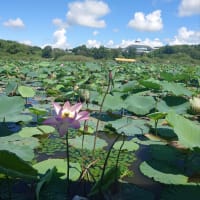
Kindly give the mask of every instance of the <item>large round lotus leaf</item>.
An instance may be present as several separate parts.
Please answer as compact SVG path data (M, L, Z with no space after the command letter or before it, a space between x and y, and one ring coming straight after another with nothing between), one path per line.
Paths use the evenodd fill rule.
M143 115L147 114L154 108L156 103L153 97L149 96L132 95L130 96L126 99L124 103L126 106L126 108L127 110L132 112L138 115Z
M32 138L23 138L21 137L17 134L13 134L13 135L2 137L0 137L0 149L2 150L6 150L10 151L14 153L24 160L29 161L31 161L34 157L34 148L38 147L39 145L38 139L36 138L30 137Z
M84 143L83 148L85 149L92 150L94 145L94 137L96 136L86 135L84 136ZM82 139L83 137L81 136L77 136L76 138L70 139L69 140L70 145L71 145L77 148L82 148ZM96 149L101 149L105 146L107 146L107 144L105 140L98 138L97 137L96 144Z
M33 179L37 179L37 171L33 168L26 162L20 158L15 154L5 150L0 150L0 171L1 173L5 173L7 176L11 176L24 178Z
M113 90L124 92L125 93L130 92L137 88L138 86L138 82L136 81L131 81L127 83L122 85L117 89L115 89ZM124 81L124 78L123 79Z
M149 145L156 144L157 146L157 144L161 145L165 145L167 143L163 141L163 142L159 140L155 140L154 138L151 140L141 140L137 138L133 138L132 140L136 143L143 145Z
M57 168L57 172L62 174L61 179L66 179L67 173L67 162L63 159L49 159L42 161L32 166L36 169L37 169L40 174L45 174L45 172L49 169L53 169L51 168L55 167ZM79 178L81 170L81 167L79 163L70 163L69 176L70 180L76 181Z
M47 110L39 108L34 107L30 107L29 110L30 112L36 115L45 115L47 112Z
M161 112L168 112L170 110L174 110L177 112L175 113L181 114L186 113L189 108L190 108L190 104L189 103L185 98L181 97L172 96L168 96L166 97L162 100L157 103L157 109Z
M19 133L20 136L23 137L30 137L34 135L40 135L47 134L51 133L55 131L55 128L54 128L50 126L44 125L39 125L41 126L33 127L26 127L22 129Z
M124 107L124 103L122 99L119 95L119 94L110 95L110 94L106 96L103 106L103 110L119 110Z
M183 95L190 96L192 95L192 92L187 89L187 88L182 85L178 83L175 83L164 81L159 83L161 84L163 88L163 92L164 91L170 92L177 96Z
M6 121L11 122L21 122L19 121L27 122L32 120L34 118L30 115L22 114L17 114L13 115L10 115L6 117Z
M18 114L23 110L24 106L24 100L20 97L17 96L17 97L0 96L0 121L4 121L3 120L5 117L8 122L7 118L8 118L14 115Z
M114 129L115 128L118 133L123 133L128 136L135 136L133 135L148 133L149 129L145 124L148 122L144 120L134 120L130 118L120 118L120 119L112 121L109 121L109 125L110 123Z
M43 61L39 63L39 66L43 67L45 69L46 66L47 68L50 64L50 62L44 61Z
M169 113L166 118L169 123L173 126L174 130L174 131L177 135L180 143L186 147L189 148L200 147L200 125L192 121L185 118L184 117L173 112L169 112Z
M121 199L126 200L153 200L155 199L154 194L148 191L136 186L137 185L126 183L120 183L120 192L114 195L114 199L119 200Z
M7 84L5 89L6 95L8 95L16 92L17 88L17 82L15 81L9 81L8 84Z
M125 149L129 151L135 151L139 149L139 145L132 140L128 141L124 141L124 144L123 141L119 141L114 144L113 148L119 150L123 142L122 150L126 150Z
M88 127L90 127L94 130L96 130L97 121L98 119L97 120L98 117L97 115L97 118L95 118L91 116L90 117L90 121L89 119L87 123ZM106 122L102 120L104 119L100 119L99 121L98 130L103 130L106 123L104 123ZM81 126L82 128L84 124L83 121L81 124L83 125Z
M200 197L200 186L170 186L165 189L164 190L161 195L160 200L190 200L188 199L194 200L198 200Z
M30 161L34 158L35 154L34 156L34 150L28 146L27 145L19 146L21 145L11 144L13 145L5 144L1 144L0 149L1 150L7 150L14 153L22 159L26 161Z
M161 88L161 85L158 83L160 82L153 79L148 79L150 80L140 80L139 83L145 87L149 89L158 90L162 89Z
M24 86L19 86L18 89L18 91L22 97L33 97L35 94L35 92L32 87Z
M141 166L140 164L140 169L142 173L146 176L150 178L152 178L156 181L166 184L183 185L192 185L195 183L188 182L188 177L180 174L178 174L164 173L153 168L146 162L142 162Z

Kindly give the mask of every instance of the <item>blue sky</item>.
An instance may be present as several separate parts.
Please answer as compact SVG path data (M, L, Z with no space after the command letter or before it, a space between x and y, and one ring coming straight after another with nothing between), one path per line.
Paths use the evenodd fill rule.
M88 47L98 47L101 45L108 47L124 47L139 41L142 44L146 44L154 47L156 46L180 44L200 44L200 0L110 0L79 0L75 1L67 0L1 0L0 9L0 39L12 40L32 45L43 47L47 45L54 47L66 49L67 48L73 48L84 44Z

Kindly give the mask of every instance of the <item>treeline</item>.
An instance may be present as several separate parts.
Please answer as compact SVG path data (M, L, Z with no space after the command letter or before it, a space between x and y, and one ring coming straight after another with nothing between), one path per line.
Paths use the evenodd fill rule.
M72 49L65 49L65 50L48 46L41 48L37 46L31 46L15 42L15 41L4 40L0 40L0 59L6 58L15 59L41 59L66 60L74 60L99 59L103 59L107 60L109 59L113 59L117 57L132 58L136 58L136 60L143 62L180 62L184 63L185 62L190 63L200 64L200 45L185 45L169 46L165 46L155 50L148 51L148 53L144 52L138 53L136 46L132 45L126 48L108 48L101 46L98 48L88 48L84 45L79 46Z
M165 46L153 51L149 54L149 57L153 57L152 56L161 58L165 58L167 56L171 56L175 55L181 57L188 56L194 59L196 59L200 60L200 45L182 45L168 46L169 45Z

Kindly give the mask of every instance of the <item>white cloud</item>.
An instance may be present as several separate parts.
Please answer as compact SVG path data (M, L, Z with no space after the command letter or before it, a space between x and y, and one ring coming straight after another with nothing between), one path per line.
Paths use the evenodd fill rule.
M93 35L95 36L99 34L99 32L95 30L94 32L93 30Z
M145 16L143 12L137 12L134 14L134 18L129 21L128 26L137 30L142 31L150 31L150 32L162 30L163 26L161 15L161 10L157 10Z
M56 18L52 20L52 23L56 26L60 28L60 29L68 27L66 26L68 25L61 20L63 19Z
M67 42L66 31L63 27L62 29L59 29L55 31L53 35L55 39L55 40L54 44L51 45L55 48L60 48L64 49L68 46Z
M109 40L105 46L108 47L112 48L114 45L114 41L113 40Z
M152 47L160 47L164 45L158 38L156 38L152 40L148 38L144 39L146 40L140 40L142 39L138 38L134 40L122 40L120 44L115 46L118 47L124 48L130 45L146 45Z
M87 48L91 48L94 47L98 48L102 45L101 44L99 41L95 40L88 40L86 44Z
M196 14L200 14L200 0L182 0L180 5L179 8L179 15L182 16L188 16Z
M170 45L174 45L189 44L189 45L196 44L200 44L200 31L189 30L185 27L181 27L178 31L178 35L174 36L174 39L170 40L169 43Z
M67 20L69 24L75 24L83 26L91 27L102 28L106 26L106 24L104 20L98 19L109 13L110 10L109 9L108 5L102 1L94 0L85 0L84 2L76 1L74 2L69 4L69 10L67 13Z
M23 28L25 26L23 22L20 18L15 18L17 19L9 19L9 20L4 22L3 25L8 27L19 28Z
M33 43L29 40L23 40L25 41L21 41L20 43L31 46L32 44Z
M156 38L153 40L151 40L147 38L143 41L142 40L142 44L147 45L153 47L159 47L164 46L163 42L160 41L160 39Z

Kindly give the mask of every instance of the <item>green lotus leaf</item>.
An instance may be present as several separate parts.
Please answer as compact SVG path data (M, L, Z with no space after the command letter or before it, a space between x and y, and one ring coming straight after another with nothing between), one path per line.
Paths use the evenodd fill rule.
M8 84L7 84L5 89L6 95L13 94L17 91L17 87L18 85L16 81L9 81Z
M182 85L183 84L169 82L165 81L159 83L161 84L163 88L163 92L164 91L170 92L177 96L183 95L190 96L192 95L192 92Z
M6 117L6 121L11 122L21 122L19 121L27 122L32 121L33 117L31 115L21 114L14 114L16 115L11 115Z
M9 121L9 118L12 118L13 116L21 113L24 107L24 103L25 103L23 99L22 98L17 96L11 97L4 96L0 96L0 121L3 121L5 117L6 121Z
M44 109L36 108L34 107L30 107L29 110L31 113L38 115L44 115L48 112Z
M138 82L136 81L130 81L127 83L122 85L118 88L114 89L116 91L125 92L123 93L131 92L137 88L138 86Z
M154 138L151 140L141 140L137 138L133 138L132 140L136 143L143 145L150 145L154 144L159 145L157 144L161 145L165 145L166 143L167 142L158 141L160 140L155 140Z
M37 184L36 189L36 199L39 200L40 192L42 188L44 185L49 183L52 179L52 178L56 171L56 168L55 167L50 170L47 170L47 171L44 176L42 176Z
M39 63L39 66L44 68L49 66L50 64L50 63L46 61L43 61Z
M15 154L6 150L0 150L0 173L6 174L8 176L18 177L22 178L33 179L37 179L37 170L36 170L26 162L19 157Z
M55 128L54 128L50 126L44 125L39 125L41 126L33 127L28 127L22 128L22 129L18 134L22 137L30 137L34 135L40 135L47 134L51 133L55 131Z
M142 162L140 166L140 169L142 173L146 176L150 178L152 178L156 181L166 184L179 185L194 185L194 183L190 182L188 182L188 177L180 174L164 173L153 168L146 162Z
M124 103L121 97L120 96L115 94L113 95L108 94L106 97L106 98L103 105L103 110L119 110L124 107Z
M92 150L94 145L94 137L96 136L86 135L84 136L84 143L83 148L85 149ZM76 138L70 139L69 140L69 144L77 148L81 148L82 146L82 139L83 137L81 136L77 136ZM107 144L105 140L98 138L97 137L96 144L96 149L101 149L106 146L107 146Z
M177 135L180 143L186 147L189 148L200 147L200 125L183 117L183 116L177 114L172 111L170 112L169 112L166 118L169 123L173 126L174 130L174 131Z
M127 149L125 150L131 151L135 151L139 149L139 145L138 144L133 141L135 140L132 140L128 141L124 141L124 143L122 147L122 150ZM115 143L113 147L115 149L119 150L122 144L122 141L119 141Z
M170 81L175 81L176 79L174 76L174 74L167 72L161 72L160 75L161 78L167 81L172 82Z
M145 125L147 121L143 120L134 120L130 118L123 118L112 121L107 122L112 125L112 127L116 129L118 133L123 133L128 136L134 136L134 135L147 133L149 130L149 128Z
M26 98L27 97L33 97L35 95L35 91L32 87L24 86L18 86L18 91L22 97Z
M143 96L137 95L133 94L135 95L130 95L124 102L125 106L126 104L126 109L129 111L134 113L138 115L145 115L149 113L154 107L155 109L155 103L156 105L154 98L150 96Z
M175 110L177 114L181 114L186 113L189 108L190 108L190 104L185 98L181 97L177 96L179 97L173 96L167 96L157 103L157 108L159 111L160 112L168 112L170 110Z
M63 159L48 159L37 163L34 165L32 166L36 169L37 169L40 174L45 174L47 170L52 169L55 167L57 168L57 172L62 174L61 179L66 179L67 167L67 162ZM79 163L70 163L69 176L70 180L76 181L79 178L81 170L81 167Z
M56 85L55 89L58 90L63 89L61 88L65 88L64 85L60 84L59 84L57 85Z
M18 156L24 160L29 161L31 161L34 157L34 148L38 147L39 145L38 139L36 138L30 137L32 138L23 138L21 137L17 134L11 134L13 135L2 137L0 137L0 144L1 142L0 149L3 150L7 150L14 153Z
M148 80L140 80L139 83L145 87L149 89L158 90L162 89L161 88L161 86L158 81L157 83L156 80L150 79Z
M147 116L151 119L156 120L154 121L161 119L166 118L164 117L168 114L164 112L156 112L154 113L148 114Z

